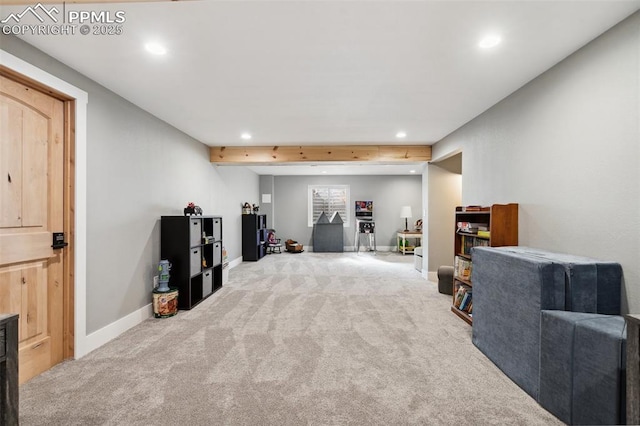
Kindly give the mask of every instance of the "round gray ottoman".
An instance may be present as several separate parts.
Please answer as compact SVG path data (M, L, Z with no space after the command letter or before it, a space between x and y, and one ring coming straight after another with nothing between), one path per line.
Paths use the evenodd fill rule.
M454 268L451 266L440 266L437 271L438 283L438 291L443 294L452 295L453 293L453 280Z

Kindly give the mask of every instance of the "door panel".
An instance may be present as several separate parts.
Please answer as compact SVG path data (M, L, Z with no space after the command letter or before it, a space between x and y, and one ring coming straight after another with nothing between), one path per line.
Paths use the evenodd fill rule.
M18 104L10 100L0 103L0 155L0 228L20 226L21 222L22 190L22 147L20 134L22 127L22 112Z
M38 342L27 345L21 343L19 350L19 383L23 383L32 378L45 371L51 367L51 340L48 336Z
M53 232L64 232L64 110L62 101L4 77L0 76L0 144L2 148L0 162L0 312L19 313L19 374L21 383L63 360L64 264L64 250L51 248Z
M8 232L17 230L15 228L11 229L0 230L0 266L22 262L34 259L41 259L53 257L55 251L51 248L52 242L52 236L50 232L34 232L10 234L3 235L3 231Z
M22 203L22 227L40 227L44 225L47 214L47 155L48 151L47 147L48 119L30 110L25 110L23 117L23 167L22 174L23 180Z
M47 283L46 278L43 273L43 264L37 264L33 266L26 266L22 271L22 300L20 324L21 332L20 341L27 343L36 340L41 340L46 331L47 307L46 295L47 287Z
M22 274L20 268L2 268L0 271L0 312L5 313L20 313L21 309L21 301L22 291L21 280Z

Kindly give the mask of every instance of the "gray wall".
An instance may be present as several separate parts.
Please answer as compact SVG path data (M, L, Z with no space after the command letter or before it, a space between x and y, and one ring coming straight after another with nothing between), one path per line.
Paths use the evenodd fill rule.
M442 265L453 265L454 253L454 234L455 229L454 218L455 207L461 205L461 175L450 171L433 163L428 165L427 171L428 175L428 195L429 199L428 224L428 245L431 249L428 253L428 271L435 272Z
M429 180L428 165L422 170L421 183L423 196L422 199L423 231L423 240L422 244L423 248L422 269L422 276L429 279L428 272L431 268L429 262L429 254L431 253L432 249L429 242L429 214L430 208L428 192L429 188ZM432 250L436 250L435 246Z
M241 255L240 200L245 198L256 199L258 192L258 175L244 168L219 172L209 161L207 147L137 107L94 82L13 36L0 36L2 49L88 92L87 171L87 333L93 332L151 303L152 278L156 273L159 256L159 219L161 215L182 214L182 209L190 200L201 206L206 214L219 214L223 216L224 231L223 238L231 260Z
M230 261L242 259L242 246L241 242L242 230L242 204L247 201L258 203L259 183L259 176L246 168L238 166L232 167L213 167L216 173L211 181L209 190L214 193L214 203L217 207L216 211L223 216L223 242Z
M640 132L640 11L595 40L434 146L433 157L437 159L459 149L463 151L462 204L519 203L520 244L524 245L620 262L624 272L624 310L640 312Z
M274 188L274 175L260 175L259 182L260 180L260 197L258 201L260 208L260 213L266 215L267 219L267 227L271 228L275 227L274 220L274 201L275 197ZM268 203L263 202L262 197L263 194L270 194L272 202Z
M277 197L274 207L277 235L284 240L291 238L307 246L312 246L312 228L307 225L307 197L309 185L350 185L351 213L350 226L344 228L344 244L348 247L354 246L354 216L353 205L356 200L373 200L376 229L376 243L379 248L396 247L396 232L404 227L404 220L399 217L401 206L410 205L414 216L409 222L410 227L421 217L422 203L422 187L421 176L350 176L275 176L275 190Z

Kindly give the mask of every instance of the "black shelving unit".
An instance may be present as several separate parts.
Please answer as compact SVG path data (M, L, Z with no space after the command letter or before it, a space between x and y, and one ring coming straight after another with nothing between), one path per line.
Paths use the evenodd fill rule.
M266 215L250 214L242 215L242 253L244 261L259 261L265 254L265 241L267 240Z
M19 425L19 375L18 368L19 362L18 357L18 330L19 326L17 314L8 314L0 313L0 425Z
M169 287L178 288L178 308L184 310L190 309L222 287L222 218L217 216L161 216L161 259L167 259L171 264Z

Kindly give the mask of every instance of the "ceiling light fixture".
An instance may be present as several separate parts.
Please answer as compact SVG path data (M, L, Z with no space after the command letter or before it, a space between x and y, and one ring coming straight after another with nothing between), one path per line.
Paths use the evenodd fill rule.
M397 138L401 139L406 137L407 136L406 132L402 131L400 131L396 133L396 138Z
M487 49L492 48L496 46L501 43L501 38L497 35L488 35L483 38L478 44L480 48Z
M250 133L246 132L244 133L242 133L240 137L244 140L248 140L252 139L252 135Z
M413 170L408 171L411 173L415 173L417 171Z
M156 42L150 42L145 44L145 48L148 52L153 54L156 55L163 55L167 53L167 49L162 45Z

